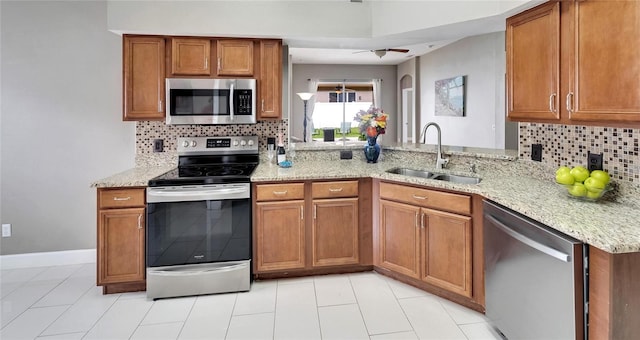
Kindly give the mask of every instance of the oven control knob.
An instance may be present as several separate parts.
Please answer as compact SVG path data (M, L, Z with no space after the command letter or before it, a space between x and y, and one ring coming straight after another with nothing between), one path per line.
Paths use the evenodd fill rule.
M238 140L234 140L233 143L234 146L238 146L239 144Z
M246 141L245 140L241 140L240 144L241 146L245 146L246 145Z
M188 147L189 146L189 142L188 141L184 141L183 143L183 147Z
M197 145L197 143L195 140L191 142L191 146L194 147L198 146Z
M254 144L253 140L248 140L247 144L249 145L247 146L253 146Z

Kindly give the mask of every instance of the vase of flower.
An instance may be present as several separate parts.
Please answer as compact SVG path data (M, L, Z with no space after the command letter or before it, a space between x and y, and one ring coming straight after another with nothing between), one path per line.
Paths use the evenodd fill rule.
M380 154L380 147L377 143L377 135L375 136L367 136L367 143L364 148L364 152L367 163L377 163L378 158Z
M388 114L383 111L382 109L371 106L367 111L361 110L354 116L354 121L358 122L360 132L362 135L366 135L367 143L364 148L365 157L368 163L376 163L380 154L380 147L377 143L377 138L380 134L384 134L387 126L387 122Z

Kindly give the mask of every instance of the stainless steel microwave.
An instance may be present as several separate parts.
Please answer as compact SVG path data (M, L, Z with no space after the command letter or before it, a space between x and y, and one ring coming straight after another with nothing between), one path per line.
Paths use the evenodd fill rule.
M191 124L256 124L256 79L205 79L183 78L166 78L166 123L170 125Z

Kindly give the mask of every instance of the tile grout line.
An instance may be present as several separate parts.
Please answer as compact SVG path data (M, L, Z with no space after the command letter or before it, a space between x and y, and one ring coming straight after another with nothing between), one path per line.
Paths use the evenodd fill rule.
M350 287L356 301L356 305L358 306L358 310L362 319L363 323L363 324L368 335L370 339L372 335L370 332L364 317L361 306L360 305L360 301L359 301L352 283L351 277L352 276L347 274L347 278L349 282Z
M314 292L314 301L316 308L316 312L318 328L320 335L320 339L324 338L323 337L322 334L322 329L320 319L320 313L318 303L317 292L315 278L312 280Z
M386 277L384 277L384 279L385 283L392 293L406 320L409 324L411 327L414 334L418 337L418 334L414 326L403 307L399 300L399 299L390 284ZM378 274L381 275L383 274Z
M231 312L228 323L227 324L227 328L225 332L224 338L225 340L228 336L229 330L230 330L231 322L233 318L235 309L237 304L237 302L239 295L238 293L235 293L235 297L233 307L231 310Z

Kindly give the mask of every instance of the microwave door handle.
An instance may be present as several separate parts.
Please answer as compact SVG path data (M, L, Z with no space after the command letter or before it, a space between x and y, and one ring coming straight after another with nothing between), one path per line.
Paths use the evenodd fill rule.
M233 82L230 86L230 120L233 121L235 112L234 111L234 85Z

